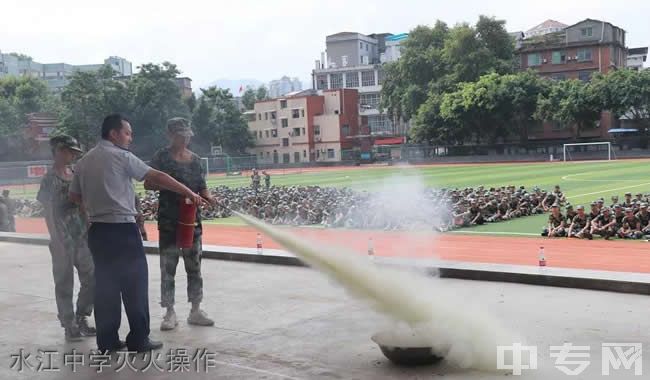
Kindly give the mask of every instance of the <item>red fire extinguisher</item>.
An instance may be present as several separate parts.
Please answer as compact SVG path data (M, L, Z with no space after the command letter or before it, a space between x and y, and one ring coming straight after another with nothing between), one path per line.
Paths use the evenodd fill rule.
M193 245L194 231L196 219L196 213L197 209L196 206L191 199L183 197L179 201L179 217L177 225L176 244L178 248L192 248Z

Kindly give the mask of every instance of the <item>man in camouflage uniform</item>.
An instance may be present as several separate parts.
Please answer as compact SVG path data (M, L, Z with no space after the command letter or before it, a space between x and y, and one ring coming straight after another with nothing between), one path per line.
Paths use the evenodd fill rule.
M616 235L616 220L613 215L611 215L610 209L606 207L607 208L603 208L602 213L596 217L592 219L591 224L591 229L590 233L593 235L597 235L601 236L606 240L608 240Z
M50 143L54 157L54 164L51 170L42 178L37 198L44 206L46 222L50 236L49 247L52 259L52 268L55 286L55 295L58 312L58 318L65 331L66 341L80 341L82 336L95 336L96 330L88 325L87 318L92 313L95 283L93 258L87 245L87 235L88 225L85 217L79 207L68 200L68 192L73 173L69 166L81 150L76 140L68 135L52 137ZM78 294L76 315L73 307L74 285L74 269L76 267L80 283L80 289Z
M15 201L10 198L10 192L7 188L2 191L2 198L5 204L7 209L8 227L8 232L16 232L15 219L16 208Z
M202 239L201 211L197 206L196 225L194 231L193 247L189 249L177 249L176 230L179 217L179 202L181 198L175 193L158 189L145 181L145 188L149 190L159 190L158 223L161 278L161 306L167 309L161 324L161 330L165 331L174 329L178 324L174 308L175 300L175 278L176 270L180 256L182 255L187 276L187 290L188 302L192 302L192 308L187 321L190 325L211 326L215 324L200 307L203 296L203 281L201 273ZM181 118L173 118L168 121L168 137L171 145L156 152L151 162L151 167L166 173L208 201L214 204L214 199L207 189L204 172L199 157L188 149L190 139L193 134L188 120Z
M263 171L262 174L264 175L264 179L265 185L266 190L269 190L271 183L271 176L265 171Z
M559 204L554 204L551 208L551 212L548 219L548 225L546 229L542 232L542 236L555 237L562 237L566 236L565 223L564 216L561 214Z
M567 237L572 238L586 238L591 239L590 230L590 226L588 216L585 214L583 205L578 205L576 209L577 209L577 215L573 219L568 231Z
M620 238L631 239L640 239L643 235L641 231L641 224L638 218L634 214L634 210L631 208L626 208L621 229L619 229L618 234Z
M261 179L257 169L253 168L251 178L252 183L252 187L255 193L256 195L258 191L260 186L260 181Z
M650 233L650 212L648 212L648 207L647 203L641 203L640 205L640 209L636 216L639 220L641 224L641 232L645 235L649 235Z
M6 204L2 198L0 198L0 232L11 232L10 229L11 225L9 215L9 209Z
M135 207L138 214L136 217L136 222L140 231L141 236L143 241L147 241L148 239L147 232L145 228L145 218L142 212L142 207L141 198L140 194L136 194L135 199Z

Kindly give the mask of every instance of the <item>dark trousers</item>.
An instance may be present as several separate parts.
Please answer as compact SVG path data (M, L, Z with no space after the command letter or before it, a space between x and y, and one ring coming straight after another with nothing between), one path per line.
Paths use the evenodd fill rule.
M118 347L119 341L118 332L121 320L121 305L123 301L129 323L130 331L126 339L129 350L139 350L147 340L150 332L150 320L148 300L148 269L139 229L136 223L92 223L88 235L88 245L92 253L95 265L95 320L97 331L97 343L99 350L112 350Z

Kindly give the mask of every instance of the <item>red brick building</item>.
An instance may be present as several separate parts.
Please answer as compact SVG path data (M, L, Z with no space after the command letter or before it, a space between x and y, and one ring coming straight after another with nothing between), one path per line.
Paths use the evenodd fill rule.
M540 75L557 80L574 79L589 81L592 75L597 72L606 73L614 69L625 67L627 58L627 50L624 30L608 22L590 19L587 19L557 31L546 33L533 33L539 26L525 33L526 37L517 43L517 52L521 70L531 69L536 70ZM546 122L541 129L534 130L529 139L557 139L568 138L572 136L572 132L558 127ZM599 128L582 133L582 137L609 138L608 131L615 123L611 114L604 112L601 117ZM561 23L553 22L553 26L557 27Z

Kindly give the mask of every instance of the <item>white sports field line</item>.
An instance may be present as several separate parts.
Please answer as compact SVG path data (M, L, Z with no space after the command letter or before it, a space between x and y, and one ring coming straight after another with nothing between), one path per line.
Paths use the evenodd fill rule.
M620 190L624 190L634 188L645 186L650 186L650 182L646 182L648 183L644 183L633 185L621 187L609 189L589 193L579 194L580 195L567 196L567 198L576 198L591 195L606 193Z

